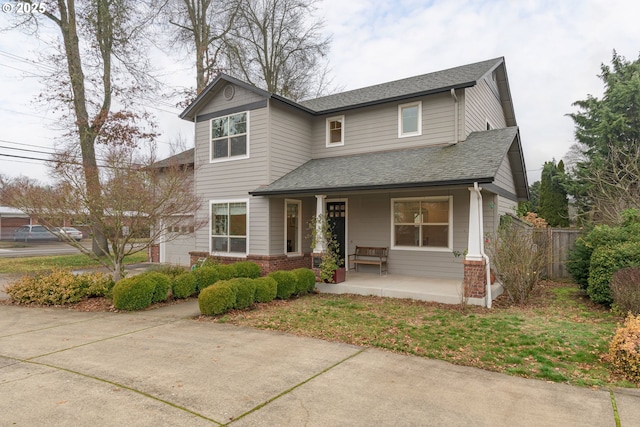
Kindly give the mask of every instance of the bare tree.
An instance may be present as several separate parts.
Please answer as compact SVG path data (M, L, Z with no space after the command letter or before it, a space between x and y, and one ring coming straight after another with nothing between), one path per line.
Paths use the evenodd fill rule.
M129 100L145 90L149 84L142 32L147 27L155 12L146 2L139 0L49 0L42 2L18 0L38 9L38 13L21 15L14 27L37 33L42 25L53 24L60 38L46 40L57 53L51 54L47 62L58 70L48 78L46 91L41 98L52 103L64 113L69 131L66 135L81 151L83 177L86 188L87 208L95 221L105 210L102 198L99 167L96 154L96 144L127 134L141 116L128 110ZM108 253L107 237L97 222L91 225L93 229L93 252L97 255ZM111 110L115 98L123 109L116 114ZM126 76L127 85L119 85L115 83L117 77Z
M140 150L128 145L110 145L101 150L99 181L103 212L95 212L89 187L86 183L82 163L73 161L77 153L70 151L58 154L52 172L55 182L52 186L44 187L31 179L22 177L14 180L6 186L5 195L10 204L31 215L61 238L67 237L54 230L63 218L80 224L87 223L107 238L111 250L100 257L69 237L65 240L85 254L99 261L112 271L115 281L120 280L124 267L123 261L125 256L148 248L151 244L170 240L193 231L202 226L203 222L196 223L193 214L200 206L200 200L193 192L193 171L190 165L167 163L158 168L154 156L141 154Z
M318 95L324 91L329 83L326 79L327 73L326 63L323 62L329 50L330 39L322 34L323 20L314 20L313 15L318 0L241 0L241 5L233 28L225 38L226 53L231 74L267 91L285 96L294 100L299 100Z
M222 59L223 39L230 30L236 15L240 7L240 0L171 0L165 10L173 27L170 31L172 46L178 45L186 48L190 52L195 49L196 81L196 94L200 93L206 86L223 68Z

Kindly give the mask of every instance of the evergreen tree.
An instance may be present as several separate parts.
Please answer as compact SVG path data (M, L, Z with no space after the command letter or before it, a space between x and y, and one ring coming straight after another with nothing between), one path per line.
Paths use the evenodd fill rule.
M542 173L540 187L538 212L539 216L545 219L550 226L555 227L565 227L569 226L568 204L567 194L564 188L565 172L562 160L556 165L555 159L550 162L545 162Z

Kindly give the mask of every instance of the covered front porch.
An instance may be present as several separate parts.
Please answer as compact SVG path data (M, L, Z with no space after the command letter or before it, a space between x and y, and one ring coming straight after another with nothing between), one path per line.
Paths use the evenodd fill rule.
M451 304L458 304L462 303L463 279L452 279L406 276L391 274L383 275L350 271L346 272L346 280L340 284L326 283L316 283L316 289L322 293L368 295L397 298L407 298L424 301ZM491 295L493 300L503 292L502 286L497 282L491 286ZM468 298L466 302L472 305L486 305L484 298Z

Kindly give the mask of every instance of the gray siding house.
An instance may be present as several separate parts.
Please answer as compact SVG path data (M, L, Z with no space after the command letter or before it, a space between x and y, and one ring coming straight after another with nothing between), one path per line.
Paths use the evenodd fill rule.
M484 299L488 292L485 274L484 234L495 231L501 215L512 211L519 200L528 200L526 170L503 57L300 102L267 92L223 74L216 78L180 116L195 123L195 191L205 203L195 217L207 220L209 226L196 230L190 253L192 263L200 257L215 257L228 262L246 258L260 264L264 271L311 266L309 224L314 215L325 212L334 223L344 257L354 252L356 246L380 246L389 248L388 274L468 282L471 298Z

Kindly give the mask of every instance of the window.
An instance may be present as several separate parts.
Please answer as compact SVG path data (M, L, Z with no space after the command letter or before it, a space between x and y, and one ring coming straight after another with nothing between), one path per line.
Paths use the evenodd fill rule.
M392 247L396 249L413 249L417 248L429 250L449 250L452 246L452 197L433 197L402 199L392 199L392 209L393 215L392 224Z
M285 245L287 254L301 254L301 201L297 200L285 200Z
M247 217L247 201L233 201L229 202L211 202L211 248L210 252L220 254L231 253L246 254L247 250L247 232L248 228Z
M248 157L248 122L249 116L248 112L243 112L216 118L211 120L211 140L210 155L211 161L223 160L237 158L244 158Z
M422 134L422 122L421 101L405 104L403 104L398 106L398 136L400 137L418 136Z
M339 146L344 145L344 116L335 117L327 118L326 123L326 146Z

